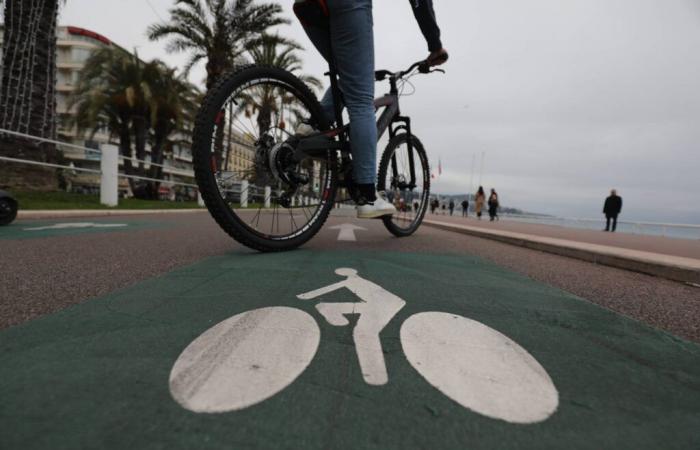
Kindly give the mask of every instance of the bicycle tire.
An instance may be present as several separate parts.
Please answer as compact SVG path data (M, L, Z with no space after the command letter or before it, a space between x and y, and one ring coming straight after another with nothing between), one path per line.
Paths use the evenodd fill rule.
M292 250L306 243L318 233L327 219L332 209L337 187L337 166L330 150L328 156L330 182L325 191L324 203L317 218L308 229L289 239L273 239L253 230L234 212L229 207L219 191L214 174L211 169L211 148L216 118L224 104L232 94L246 83L257 80L269 80L279 82L296 91L298 97L308 109L312 120L321 129L327 129L328 125L324 119L319 102L307 85L291 73L278 67L262 65L251 65L242 67L227 75L207 93L195 121L192 149L196 181L205 204L210 213L221 228L234 239L247 247L263 252L276 252Z
M420 206L421 209L416 217L409 227L403 228L396 225L393 221L393 217L389 216L382 218L383 223L389 232L398 237L407 237L413 235L421 225L428 207L428 200L430 196L430 173L429 162L424 147L418 138L414 135L410 135L412 145L414 150L422 162L424 183L423 190L423 200ZM387 145L381 159L378 177L379 183L378 190L382 191L386 189L385 183L387 174L390 166L392 156L401 145L408 143L409 135L406 133L402 133L393 137Z

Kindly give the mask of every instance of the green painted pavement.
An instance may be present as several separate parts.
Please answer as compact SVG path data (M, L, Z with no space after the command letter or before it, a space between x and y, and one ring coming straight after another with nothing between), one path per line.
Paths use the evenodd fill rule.
M214 258L108 296L0 333L0 448L194 448L375 449L586 448L645 449L700 448L700 347L607 311L575 297L471 257L404 254L299 251L277 255L236 255ZM321 329L321 345L307 370L288 388L264 402L241 411L219 414L194 414L173 401L168 382L171 369L184 348L209 328L238 313L269 306L297 307L313 315ZM559 409L547 420L538 424L516 425L482 416L455 403L426 382L408 363L399 340L400 325L411 315L427 311L446 311L476 320L508 336L529 352L545 368L559 392ZM408 302L381 334L389 381L384 387L365 384L357 362L351 327L330 327L314 308L314 302L297 300L296 295L340 281L334 269L347 266ZM357 302L348 290L341 290L325 296L323 301Z
M158 222L128 219L121 217L111 217L107 218L89 218L54 220L49 221L37 220L15 222L8 226L0 227L0 240L20 240L55 237L112 232L120 232L162 227L167 225Z

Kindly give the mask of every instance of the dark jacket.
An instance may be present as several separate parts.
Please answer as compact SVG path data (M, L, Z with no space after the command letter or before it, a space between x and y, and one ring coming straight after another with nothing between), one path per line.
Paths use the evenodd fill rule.
M424 36L428 44L429 51L433 52L442 48L441 35L436 19L432 0L408 0L411 4L415 17Z
M622 209L623 202L621 197L616 195L611 195L606 199L604 204L603 213L607 216L615 216L619 215Z

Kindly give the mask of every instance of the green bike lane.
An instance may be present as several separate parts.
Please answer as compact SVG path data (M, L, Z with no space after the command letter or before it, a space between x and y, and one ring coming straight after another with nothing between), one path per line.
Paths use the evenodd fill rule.
M413 253L303 250L277 255L235 254L213 257L131 287L0 332L0 448L261 448L318 449L595 448L700 448L700 347L472 256ZM296 310L316 323L321 334L311 362L297 361L297 352L273 354L260 377L251 376L251 392L279 382L274 372L289 369L277 360L295 362L301 369L268 397L241 408L214 413L194 413L173 389L173 367L202 334L230 318L273 306ZM340 282L339 268L353 268L363 278L406 302L381 332L381 348L388 378L384 385L366 383L352 334L359 315L350 315L348 326L331 326L315 307L317 300L299 300L298 295ZM508 349L486 340L466 344L443 334L431 340L435 358L447 358L447 382L464 391L486 387L467 400L418 369L402 336L403 326L426 312L440 312L468 319L492 332ZM224 360L223 375L239 374L246 362L233 360L247 335L261 336L260 353L269 352L276 333L294 340L304 333L297 323L261 327L252 322L225 339L219 339L200 351ZM556 409L534 420L508 420L507 414L485 414L490 404L525 398L536 404L540 395L552 400L551 392L538 390L531 377L510 377L524 365L511 361L515 354L530 368L530 375L545 372L556 392ZM323 303L355 303L358 296L346 288L323 294ZM232 394L224 379L210 374L218 383L206 387L225 404ZM482 360L475 359L472 373L463 353L485 356L488 367L504 369L503 373L479 371ZM515 414L533 405L512 401Z

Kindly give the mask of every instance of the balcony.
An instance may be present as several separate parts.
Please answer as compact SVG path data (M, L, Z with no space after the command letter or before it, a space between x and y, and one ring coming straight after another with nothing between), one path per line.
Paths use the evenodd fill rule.
M84 62L80 62L68 60L59 60L56 65L58 69L67 69L80 70L85 66Z

